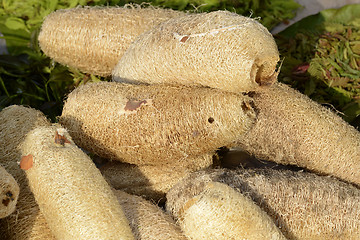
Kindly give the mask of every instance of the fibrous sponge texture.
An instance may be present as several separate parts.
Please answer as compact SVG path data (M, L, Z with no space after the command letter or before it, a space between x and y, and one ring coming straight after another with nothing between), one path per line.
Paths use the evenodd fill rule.
M164 212L161 208L150 202L138 196L131 195L119 190L114 190L115 195L116 195L119 202L123 208L126 216L128 219L136 240L185 240L187 239L181 231L180 227L178 226L170 215Z
M286 170L260 169L239 169L235 170L217 169L198 172L192 175L192 179L208 179L226 184L249 197L261 207L268 215L272 217L276 224L288 239L301 240L301 239L318 240L355 240L360 238L360 213L359 209L360 195L360 190L352 185L338 180L332 177L321 176L311 173Z
M48 15L42 25L41 31L39 35L39 44L44 53L59 63L78 69L84 72L104 76L108 76L131 43L140 34L150 29L158 24L171 18L185 15L184 12L177 11L152 7L142 7L139 5L127 5L124 7L81 7L63 10L58 10Z
M282 83L277 83L270 87L257 92L252 95L258 113L256 122L251 130L240 137L237 145L244 150L262 159L268 160L283 164L291 164L306 168L324 174L329 174L353 183L360 185L360 132L347 123L333 112L313 101L306 96Z
M166 207L177 219L183 231L189 239L209 239L213 240L218 239L250 239L254 240L267 239L276 240L285 238L269 216L263 211L249 198L225 184L217 182L211 181L211 179L201 178L196 179L192 178L188 178L173 187L167 194L168 201Z
M92 161L85 153L74 144L66 130L57 125L45 127L39 127L28 133L22 145L22 156L30 156L33 160L33 166L25 171L30 187L51 231L57 239L134 239L129 224L120 205L110 187Z
M118 160L137 165L145 164L154 165L169 163L183 159L188 159L215 151L218 148L230 144L251 127L256 117L255 111L252 107L252 99L241 94L229 93L215 89L180 86L156 85L135 85L112 82L102 82L94 84L87 84L74 90L68 97L65 103L60 121L62 125L66 127L76 143L81 147L106 158Z
M43 215L40 211L38 206L30 189L24 171L19 167L18 162L21 157L21 153L20 146L25 139L26 134L37 127L51 125L44 114L37 110L32 108L17 105L13 105L3 109L0 113L0 158L1 164L16 180L20 188L20 192L16 206L16 210L6 218L0 219L0 230L4 239L15 240L55 239L47 225Z
M216 12L193 14L168 20L155 27L139 36L130 46L112 72L114 81L139 83L140 82L197 85L207 86L233 92L243 92L255 90L262 85L269 85L276 81L276 66L279 59L279 55L275 41L267 29L254 19L249 18L225 11L216 11Z
M0 165L0 218L3 218L9 215L13 212L14 212L18 198L20 189L18 184L12 175L10 174Z
M178 162L174 159L173 163L153 165L137 165L119 162L120 161L111 161L100 167L101 172L110 185L116 189L120 189L128 193L142 196L147 199L150 199L156 202L163 201L165 200L165 194L178 182L192 172L210 167L213 163L212 154L208 154L192 158L185 161L180 158Z

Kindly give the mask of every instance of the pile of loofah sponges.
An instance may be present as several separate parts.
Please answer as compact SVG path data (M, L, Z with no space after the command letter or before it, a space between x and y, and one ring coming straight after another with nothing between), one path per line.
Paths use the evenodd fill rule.
M0 112L0 140L2 165L13 175L20 185L20 194L16 212L0 221L0 230L10 239L358 239L360 235L360 189L360 133L337 116L286 85L277 82L279 54L272 35L254 19L223 11L204 13L184 13L151 7L144 9L134 4L123 8L89 7L55 11L45 19L39 38L40 46L46 54L61 63L89 73L113 76L113 82L90 83L80 86L68 95L58 124L52 124L37 110L13 105ZM223 147L237 147L258 158L282 164L295 165L313 172L267 169L220 169L216 163L216 151ZM83 150L109 160L98 168ZM151 203L146 200L165 203L166 211Z

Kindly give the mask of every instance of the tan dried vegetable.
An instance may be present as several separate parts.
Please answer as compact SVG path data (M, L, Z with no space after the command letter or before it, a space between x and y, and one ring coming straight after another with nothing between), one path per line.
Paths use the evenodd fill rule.
M192 174L187 181L192 181L196 182L205 179L226 184L245 195L249 197L271 217L287 239L294 240L300 240L304 239L313 240L356 240L360 238L360 212L359 208L360 198L360 190L352 185L338 180L332 177L321 176L311 173L298 171L266 169L239 169L235 170L221 169L202 171Z
M116 189L119 189L132 194L138 195L156 202L163 202L166 200L165 196L168 191L178 182L192 172L210 167L211 167L213 163L212 154L205 155L186 160L188 165L184 165L183 161L177 161L174 159L174 163L154 165L142 165L138 166L133 164L123 163L116 161L109 162L99 168L101 172L110 185Z
M360 185L360 132L351 126L330 110L309 99L308 97L282 83L277 83L270 87L254 93L252 96L258 113L256 122L253 128L241 137L235 145L261 159L272 161L283 164L290 164L299 166L323 174L329 174L350 182Z
M43 113L35 109L17 105L13 105L3 109L0 113L0 159L1 163L9 173L13 176L20 186L20 192L15 211L7 217L0 220L0 231L3 235L4 239L15 240L31 240L46 239L51 240L56 238L52 234L38 206L30 189L24 172L17 163L21 158L21 152L19 147L24 140L27 133L40 126L49 126L50 122L46 118Z
M42 213L51 231L57 239L134 239L128 221L125 216L122 208L111 189L91 159L80 149L74 144L65 129L55 125L53 126L39 127L28 133L21 147L23 156L28 156L30 153L33 157L33 166L29 169L25 171L31 189ZM57 135L63 136L68 142L56 143Z
M269 216L263 211L249 198L225 184L212 181L208 177L195 179L189 177L176 185L168 192L167 197L168 200L166 206L167 210L175 216L186 236L190 239L215 239L219 240L236 239L250 239L254 240L261 239L269 239L276 240L285 238Z
M179 86L157 85L134 85L111 82L101 82L81 86L69 94L59 121L69 131L77 145L107 159L114 159L137 165L156 165L169 163L183 159L184 164L187 165L187 160L199 156L212 153L218 148L232 143L248 130L252 125L256 117L255 111L252 107L252 99L242 94L224 92L216 89ZM201 163L193 162L194 166Z
M59 10L48 15L42 25L41 31L39 35L39 44L44 53L58 62L73 68L76 68L84 72L104 76L108 76L130 44L137 36L162 22L172 18L186 15L183 12L166 9L156 8L151 6L145 7L133 4L129 4L124 7L79 7L71 9Z
M171 19L155 27L139 36L130 46L113 70L113 79L116 81L132 83L147 83L152 84L157 83L193 85L207 86L233 92L244 92L256 90L259 86L271 84L277 80L276 66L279 59L279 53L274 39L267 29L256 20L226 11L218 11L214 12L194 14Z

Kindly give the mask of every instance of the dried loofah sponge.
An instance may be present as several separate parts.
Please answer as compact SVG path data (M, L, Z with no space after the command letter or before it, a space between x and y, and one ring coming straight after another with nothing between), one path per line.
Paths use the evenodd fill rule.
M165 194L178 182L192 172L212 166L213 162L211 153L206 155L185 160L190 166L185 166L181 163L174 162L169 164L149 165L142 165L138 166L133 164L123 163L116 161L109 162L100 168L103 175L110 185L116 189L120 189L128 193L138 195L156 202L165 201ZM194 166L199 165L202 161L203 165L194 168Z
M125 216L122 208L111 189L91 159L80 149L73 143L69 135L64 128L55 125L48 127L39 127L31 131L26 137L22 145L22 158L20 164L24 161L30 159L33 163L31 167L25 170L30 187L51 231L57 239L134 239L128 221Z
M24 171L19 168L18 162L21 157L21 152L19 146L24 140L27 133L40 126L49 126L50 122L46 118L40 111L30 108L16 105L12 105L3 109L0 113L0 160L5 169L15 178L20 187L20 192L15 211L7 217L0 220L0 229L3 239L16 240L55 239L48 227L46 222L39 208L29 187Z
M0 162L6 169L6 164L10 162L16 162L20 160L21 154L19 150L19 144L23 141L26 134L33 129L39 126L48 126L51 124L44 115L43 113L35 109L18 105L12 105L5 108L0 112Z
M189 15L171 19L155 27L139 36L130 46L118 63L113 71L113 77L115 81L136 83L140 82L197 85L207 86L233 92L244 92L256 90L262 85L269 85L276 81L277 74L275 70L279 57L277 46L272 36L265 27L256 20L225 11L214 12Z
M214 182L207 178L200 179L189 178L177 184L168 192L167 197L168 201L166 207L177 219L183 231L188 238L193 240L197 239L201 240L206 239L214 240L243 239L261 240L266 239L276 240L285 238L269 216L263 211L251 200L227 185L222 183Z
M273 218L276 224L286 237L290 240L300 240L304 239L311 240L355 240L360 239L360 190L349 183L342 182L332 177L319 176L312 173L302 172L298 172L287 170L275 170L268 168L266 169L242 169L232 170L222 169L202 171L192 174L189 179L196 182L205 179L227 184L243 194L248 196L262 208L267 214Z
M9 215L13 212L14 212L18 198L20 189L18 184L12 175L7 172L1 165L0 167L0 218L3 218Z
M185 165L187 160L200 155L212 153L218 148L231 143L247 131L252 125L256 117L255 112L251 105L252 99L241 94L229 93L215 89L179 86L157 85L135 85L112 82L101 82L81 86L70 93L64 105L62 115L59 120L62 125L67 128L77 145L107 159L114 159L137 165L155 165L171 163L175 160L183 159Z
M283 84L279 83L268 88L253 94L253 98L258 112L256 123L252 129L240 137L237 146L261 159L268 160L283 164L291 164L306 168L324 174L329 174L353 183L360 185L360 133L355 129L334 113L309 99L308 97L293 89Z
M59 10L47 16L43 23L39 37L39 44L44 53L58 62L80 70L84 72L104 76L108 76L132 41L139 35L160 23L169 19L185 15L183 12L166 9L162 9L149 6L145 8L138 5L133 5L129 4L124 7L80 7L72 9Z
M187 239L183 233L182 233L180 228L175 222L170 215L166 214L162 209L150 202L138 196L131 195L119 190L114 190L115 195L116 195L119 202L123 208L126 216L129 221L131 227L136 240L185 240Z

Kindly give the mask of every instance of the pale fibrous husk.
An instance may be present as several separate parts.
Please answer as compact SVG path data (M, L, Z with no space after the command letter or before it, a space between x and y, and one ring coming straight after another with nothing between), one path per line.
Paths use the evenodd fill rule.
M0 220L0 231L3 239L12 240L41 240L45 239L50 240L55 239L50 230L39 208L29 187L24 171L20 169L18 162L21 158L21 152L19 147L24 140L27 133L40 126L49 126L50 124L44 114L37 110L32 108L17 105L13 105L3 109L0 113L0 162L4 167L15 179L19 185L20 191L15 211L7 217Z
M31 156L33 162L33 166L25 171L31 189L42 213L51 231L57 239L134 239L128 221L125 216L122 208L111 189L91 159L79 148L74 144L69 135L65 129L56 124L56 125L44 127L39 127L28 133L21 147L22 152L22 156Z
M186 236L190 239L215 239L219 240L236 239L250 239L254 240L261 239L285 239L285 238L270 217L263 211L249 198L225 184L213 181L205 176L205 178L188 178L174 186L167 194L167 200L166 209L175 216Z
M135 85L112 82L102 82L82 85L69 94L64 106L59 122L68 130L77 145L104 158L117 160L138 165L152 165L167 164L183 159L184 165L188 159L206 154L214 153L217 148L231 144L250 128L255 120L256 114L252 106L252 99L242 94L224 92L216 89L180 86L158 85Z
M192 174L188 181L201 181L205 179L226 184L238 191L249 197L271 217L287 239L298 240L306 239L311 240L355 240L360 238L360 212L359 208L360 198L360 190L352 185L328 176L320 176L315 174L302 171L280 170L276 170L268 168L262 169L239 169L233 170L225 169L221 169L201 171ZM178 205L175 209L179 209Z
M12 105L3 109L0 113L0 162L6 169L6 164L10 162L16 162L20 160L21 155L19 151L19 144L23 141L26 134L30 131L38 126L43 126L50 125L50 123L43 113L38 110L28 107L17 105Z
M272 161L283 164L290 164L305 168L319 173L332 175L344 180L360 185L360 133L353 127L347 123L333 112L313 101L306 96L282 83L277 83L270 87L251 95L254 100L255 106L258 112L257 119L252 129L238 139L237 146L261 159Z
M162 22L172 18L186 15L183 12L143 5L129 4L123 7L79 7L71 9L57 10L46 17L42 25L41 31L39 35L39 44L44 53L58 62L73 68L76 68L84 72L104 76L108 76L131 43L137 36Z
M113 80L123 82L138 83L143 82L152 84L159 83L207 86L233 92L244 92L256 90L264 85L270 85L277 80L276 66L279 59L278 49L274 39L267 29L254 19L226 11L216 11L214 12L193 14L171 19L155 27L139 36L130 46L113 70Z
M157 202L163 202L166 200L165 195L175 184L192 172L210 167L213 165L213 158L212 154L205 155L186 160L188 165L185 165L181 162L174 162L169 164L149 165L137 165L118 162L120 161L111 161L100 167L100 170L107 181L113 188L122 190L128 193L138 195L150 200Z
M170 215L166 213L159 207L153 203L144 199L141 197L129 194L124 192L120 190L113 190L116 196L123 209L132 229L135 239L140 240L185 240L187 239L181 231L180 227L176 224L174 220Z
M18 184L12 175L7 172L5 168L3 168L0 164L0 218L3 218L9 215L13 212L14 212L18 198L20 189Z

